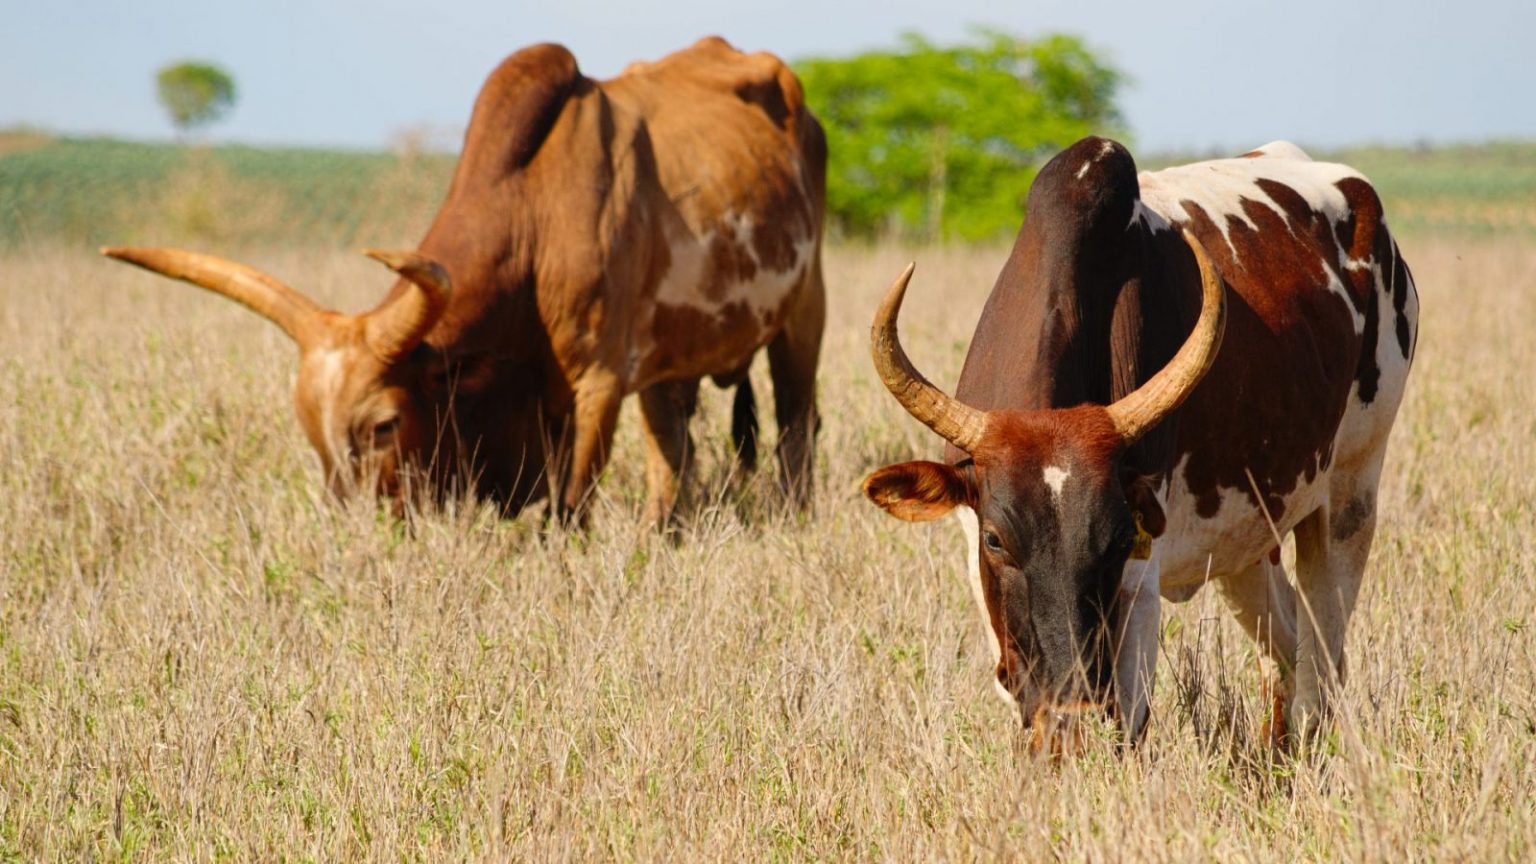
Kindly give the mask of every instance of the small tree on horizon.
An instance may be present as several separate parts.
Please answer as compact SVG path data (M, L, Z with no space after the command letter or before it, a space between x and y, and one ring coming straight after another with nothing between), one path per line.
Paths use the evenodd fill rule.
M968 43L942 47L910 32L898 48L839 58L806 58L794 64L811 107L825 127L830 155L827 188L828 222L845 236L873 237L892 231L922 241L990 239L1017 229L1026 192L1040 166L1060 149L1091 133L1123 135L1123 121L1115 100L1125 76L1072 35L1048 35L1027 41L993 29L977 29Z
M236 98L235 81L218 66L200 61L183 61L160 68L156 77L158 99L169 115L179 138L186 138L191 131L217 121L233 106Z

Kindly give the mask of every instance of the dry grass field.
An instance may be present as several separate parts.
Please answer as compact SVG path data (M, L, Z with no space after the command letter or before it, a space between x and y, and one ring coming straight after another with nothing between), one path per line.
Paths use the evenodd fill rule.
M589 533L543 534L535 517L505 523L470 505L424 515L410 533L372 507L330 504L289 407L295 352L279 331L221 299L101 260L84 248L18 247L0 260L0 860L878 860L1267 861L1536 860L1536 246L1527 239L1402 238L1423 298L1421 346L1382 485L1380 532L1350 639L1351 675L1342 715L1315 755L1274 759L1257 738L1263 712L1256 655L1211 590L1166 613L1151 736L1139 753L1121 759L1105 745L1062 765L1031 758L1012 712L996 699L954 523L900 524L861 501L857 484L870 468L938 448L874 381L867 355L868 312L910 252L888 247L829 251L830 321L821 380L824 416L814 517L778 513L761 483L734 492L725 478L728 395L709 388L697 426L703 465L683 543L674 546L638 528L643 476L635 412L629 407ZM923 250L902 331L918 364L951 385L1001 250ZM369 307L388 279L361 256L317 248L245 256L345 310Z

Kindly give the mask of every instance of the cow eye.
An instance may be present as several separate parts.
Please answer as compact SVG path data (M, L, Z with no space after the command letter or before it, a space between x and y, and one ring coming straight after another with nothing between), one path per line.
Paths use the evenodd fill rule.
M398 429L399 423L399 417L397 415L386 420L378 422L373 426L372 433L373 440L377 443L387 441L392 438Z
M1003 547L999 535L990 529L983 532L983 539L988 549L995 553L999 553L1003 552Z

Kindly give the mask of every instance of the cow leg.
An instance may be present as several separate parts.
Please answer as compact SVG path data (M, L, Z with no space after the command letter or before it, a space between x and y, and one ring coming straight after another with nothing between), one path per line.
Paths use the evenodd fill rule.
M1160 568L1157 560L1129 560L1124 568L1116 606L1119 611L1115 635L1115 709L1127 741L1134 743L1142 737L1149 715L1155 675L1160 625Z
M574 428L570 460L559 504L558 514L562 522L585 525L591 490L605 465L617 422L623 391L616 377L603 373L585 375L575 387L573 416L571 422Z
M1328 701L1345 679L1345 639L1348 623L1357 599L1375 528L1374 488L1340 502L1338 518L1330 518L1333 506L1324 506L1306 517L1296 529L1299 586L1297 663L1295 673L1295 693L1290 718L1291 730L1305 735L1314 732L1328 712Z
M1270 716L1264 724L1263 738L1276 745L1284 738L1297 649L1296 612L1296 596L1282 565L1265 556L1243 571L1221 577L1217 586L1242 627L1272 661L1275 667L1274 678L1265 685L1272 700Z
M757 463L758 423L756 400L749 371L755 354L731 373L712 375L713 382L722 389L735 388L730 433L736 459L735 473L737 478L744 478L756 471Z
M732 410L731 437L736 457L737 476L745 477L755 472L757 465L757 443L759 428L755 395L750 377L744 376L736 386Z
M801 509L809 508L813 488L814 442L820 423L816 405L816 373L825 318L825 301L818 256L813 262L807 281L801 287L796 305L787 318L781 331L768 345L770 373L774 385L776 417L779 431L778 454L781 485L790 499Z
M695 379L655 384L640 393L642 413L645 423L647 501L644 518L657 529L667 527L690 468L694 450L688 424L696 409L699 382Z

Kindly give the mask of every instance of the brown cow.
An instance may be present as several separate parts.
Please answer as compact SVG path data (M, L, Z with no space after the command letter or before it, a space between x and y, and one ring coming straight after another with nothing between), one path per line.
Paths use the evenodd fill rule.
M997 681L1041 744L1057 745L1084 707L1104 705L1135 741L1147 720L1162 598L1185 601L1209 580L1216 583L1242 624L1278 664L1284 677L1275 717L1298 731L1314 728L1344 672L1344 638L1374 533L1376 492L1389 435L1404 388L1416 338L1418 303L1412 278L1383 220L1381 203L1368 181L1346 166L1311 161L1295 146L1278 142L1247 155L1138 175L1129 152L1114 142L1090 137L1045 165L1031 190L1024 224L982 314L954 398L931 386L910 364L896 339L895 320L911 270L897 280L876 316L873 353L883 380L906 409L949 442L944 462L912 462L883 468L867 478L865 493L900 519L925 520L956 510L968 538L976 593L995 639ZM1272 549L1290 531L1296 534L1299 592L1293 588Z
M766 345L775 392L782 482L800 503L808 499L817 420L814 379L825 313L820 253L826 151L823 134L789 68L769 53L741 54L720 38L708 38L652 64L637 64L609 81L586 79L565 47L544 43L515 52L492 72L479 94L447 199L416 253L369 252L403 276L376 310L356 316L328 311L274 278L239 264L178 250L109 248L105 254L225 295L274 321L296 341L301 353L295 400L298 417L338 494L375 477L377 493L402 500L413 483L439 495L465 488L497 502L510 514L548 493L561 517L580 512L605 462L624 395L639 391L646 430L648 517L662 521L672 509L692 450L688 427L701 377L739 386L733 429L743 467L752 468L756 422L746 371L755 353Z

